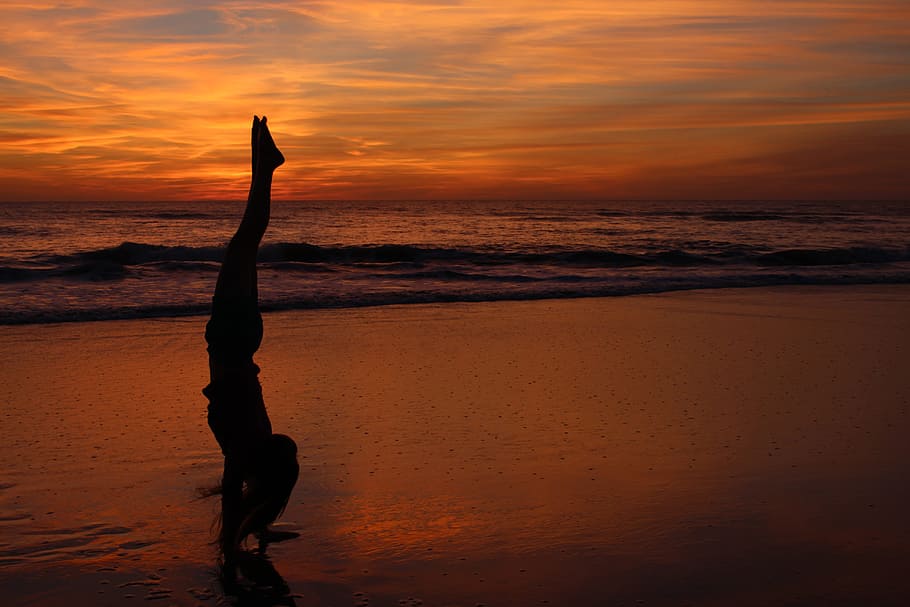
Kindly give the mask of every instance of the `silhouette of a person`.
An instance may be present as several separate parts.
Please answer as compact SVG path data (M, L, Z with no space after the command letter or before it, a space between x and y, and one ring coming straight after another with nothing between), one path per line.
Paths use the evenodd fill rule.
M258 248L269 222L272 173L285 161L273 140L264 117L254 117L252 127L252 180L246 208L239 227L228 245L214 291L211 316L205 331L209 357L210 381L202 393L209 399L208 423L224 455L224 468L221 486L221 522L218 544L226 566L234 563L245 537L255 533L261 540L268 534L267 526L276 520L285 509L299 473L296 443L286 435L273 433L258 377L259 369L252 359L262 340L263 326L258 304L256 259Z

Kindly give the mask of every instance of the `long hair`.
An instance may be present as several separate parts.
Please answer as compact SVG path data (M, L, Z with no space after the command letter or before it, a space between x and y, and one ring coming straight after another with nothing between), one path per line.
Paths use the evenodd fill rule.
M255 468L254 473L247 483L243 496L243 516L240 526L241 537L263 530L283 514L299 475L299 465L297 459L297 444L289 437L282 434L273 434L266 448L265 456Z
M243 480L241 499L235 512L230 512L225 503L223 482L216 485L197 489L197 495L202 498L222 496L222 510L214 519L212 528L216 535L215 543L222 554L227 554L239 546L248 535L261 532L284 513L299 475L299 465L297 461L297 447L292 438L282 434L273 434Z

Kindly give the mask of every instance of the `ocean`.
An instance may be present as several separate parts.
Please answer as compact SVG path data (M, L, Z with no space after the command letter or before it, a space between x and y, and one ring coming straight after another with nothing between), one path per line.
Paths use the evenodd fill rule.
M416 303L609 296L691 289L774 285L910 283L910 202L703 202L535 201L273 202L271 225L260 250L260 297L263 310L367 306ZM0 203L0 324L40 323L146 317L167 317L207 313L223 249L240 219L244 202Z

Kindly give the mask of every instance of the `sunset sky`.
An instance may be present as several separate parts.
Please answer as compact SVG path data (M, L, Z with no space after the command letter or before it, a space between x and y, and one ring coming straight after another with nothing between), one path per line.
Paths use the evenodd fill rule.
M398 1L330 0L313 2L80 0L56 3L11 1L0 6L0 200L151 200L244 197L248 180L248 131L251 114L268 114L275 137L288 159L274 184L279 199L586 198L842 198L910 198L910 1L722 0Z

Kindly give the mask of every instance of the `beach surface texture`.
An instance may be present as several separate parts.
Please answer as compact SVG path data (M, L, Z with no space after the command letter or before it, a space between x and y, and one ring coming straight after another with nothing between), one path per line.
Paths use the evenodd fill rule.
M274 429L294 436L300 447L301 477L278 528L301 536L272 546L228 597L218 578L211 526L218 499L196 499L196 489L218 482L222 457L205 421L206 362L202 316L0 326L0 603L21 606L165 604L346 605L905 605L910 592L910 482L910 287L881 285L707 290L626 297L296 310L265 314L265 339L256 359Z

